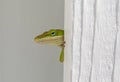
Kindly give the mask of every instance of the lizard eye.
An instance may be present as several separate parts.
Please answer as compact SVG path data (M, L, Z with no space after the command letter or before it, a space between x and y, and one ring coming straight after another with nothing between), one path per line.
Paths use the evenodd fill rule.
M52 32L51 35L54 36L57 34L54 32Z

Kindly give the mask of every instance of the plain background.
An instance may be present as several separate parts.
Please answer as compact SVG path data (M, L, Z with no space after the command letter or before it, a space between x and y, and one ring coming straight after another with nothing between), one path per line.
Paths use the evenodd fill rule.
M0 0L0 82L62 82L63 80L63 65L59 61L60 48L54 46L42 45L35 43L33 39L37 35L43 32L52 28L59 28L63 29L64 18L64 1L62 0Z

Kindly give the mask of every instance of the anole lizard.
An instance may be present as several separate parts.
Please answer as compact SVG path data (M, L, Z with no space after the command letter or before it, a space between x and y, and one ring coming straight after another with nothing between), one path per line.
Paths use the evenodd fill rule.
M64 39L64 30L58 29L52 29L50 30L45 32L39 35L34 38L34 41L38 43L46 44L58 46L62 48L60 55L60 59L59 57L60 62L63 62L64 60L64 42L65 44Z

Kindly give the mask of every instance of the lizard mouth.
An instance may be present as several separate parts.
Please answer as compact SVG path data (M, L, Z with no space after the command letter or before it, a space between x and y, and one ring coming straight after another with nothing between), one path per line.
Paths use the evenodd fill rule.
M37 43L45 44L54 45L61 45L63 42L64 37L60 36L56 36L58 37L51 37L53 38L49 37L44 38L38 39L40 38L35 37L34 41Z
M36 38L35 36L34 40L36 43L40 42L40 41L37 36Z

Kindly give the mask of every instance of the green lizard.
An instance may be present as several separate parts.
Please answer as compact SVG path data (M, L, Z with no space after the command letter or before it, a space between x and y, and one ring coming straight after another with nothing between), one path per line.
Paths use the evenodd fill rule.
M59 57L60 62L63 62L64 60L64 30L58 29L52 29L39 35L34 38L34 41L38 43L46 44L58 46L62 48L60 55L60 59Z

